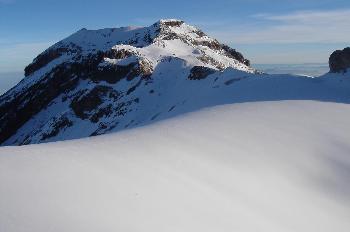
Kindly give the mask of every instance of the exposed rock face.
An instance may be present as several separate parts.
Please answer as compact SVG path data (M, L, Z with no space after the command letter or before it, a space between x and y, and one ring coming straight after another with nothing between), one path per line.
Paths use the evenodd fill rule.
M165 26L178 27L182 25L183 23L184 25L184 21L180 20L161 20L161 21Z
M73 126L73 124L68 118L63 116L63 117L57 119L54 117L52 121L54 122L50 125L52 129L48 132L44 132L42 136L42 140L45 140L58 135L60 132L66 128Z
M221 45L223 50L225 50L228 56L239 61L248 66L250 66L250 62L247 58L246 60L243 55L239 52L234 49L233 49L226 45Z
M65 45L55 48L51 48L47 50L35 58L33 62L25 68L25 76L28 76L46 65L52 61L67 53L73 53L77 54L77 53L81 52L81 48L77 45L71 43L66 46Z
M329 62L330 72L346 72L350 67L350 47L348 47L342 50L337 50L330 55Z
M119 94L113 88L105 86L96 86L90 91L85 91L88 92L77 96L71 101L70 106L73 110L74 112L79 118L84 119L88 118L90 116L90 112L95 110L97 107L103 103L103 98L107 97L117 99Z
M16 86L0 98L0 144L11 145L15 144L20 145L96 135L132 127L163 116L159 103L165 104L166 112L176 112L178 102L171 102L174 98L165 99L161 96L173 91L174 86L179 86L174 81L184 81L202 80L215 73L219 73L227 68L231 68L254 74L255 70L249 67L249 61L239 52L209 37L203 32L191 26L180 20L161 20L149 27L135 28L128 27L97 30L89 30L83 29L52 46L38 56L25 69L25 78ZM186 101L182 99L181 104Z
M50 73L45 75L44 79L35 83L25 90L20 92L11 100L7 101L6 94L1 98L0 107L0 142L4 141L14 134L21 126L46 107L53 100L63 93L71 91L78 84L78 78L68 69L60 66L54 68Z
M199 66L196 66L191 69L189 77L190 80L200 80L205 78L209 75L215 73L215 70L211 69L211 68Z

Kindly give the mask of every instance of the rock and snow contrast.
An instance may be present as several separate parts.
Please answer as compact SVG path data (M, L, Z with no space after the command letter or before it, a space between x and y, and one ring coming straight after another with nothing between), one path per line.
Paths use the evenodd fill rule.
M326 78L315 80L304 77L280 76L276 77L260 74L249 66L249 61L239 52L209 37L201 31L179 20L161 20L149 27L130 27L96 30L83 29L54 45L35 58L33 62L25 68L25 78L17 85L0 98L0 144L5 145L21 145L79 138L113 132L142 125L208 106L245 100L253 100L257 98L286 97L291 99L303 97L319 100L348 99L347 82L341 82L340 78ZM282 89L282 97L274 94ZM329 86L338 89L329 93Z
M209 87L207 83L203 85L199 80L204 79L211 74L219 75L228 68L241 71L239 78L256 71L249 67L249 61L238 52L209 37L199 30L178 20L161 20L151 26L143 28L131 27L96 30L91 31L83 29L52 46L37 57L25 70L26 77L16 86L0 98L0 143L7 145L20 145L84 137L106 133L140 125L169 115L180 111L190 95L203 91L203 87Z
M83 29L52 46L37 57L25 70L26 77L16 86L0 97L0 145L32 145L22 146L5 146L0 148L0 231L32 232L87 231L227 231L253 232L257 231L346 232L350 229L350 122L350 73L344 65L347 61L340 52L330 58L331 72L319 77L263 74L253 69L241 53L209 37L201 31L179 20L162 20L149 27L128 27L93 31Z
M241 53L209 37L200 30L179 20L161 20L149 27L130 27L96 30L81 30L54 45L35 58L33 62L25 68L25 78L16 86L0 97L0 145L21 145L80 138L114 132L147 124L187 112L214 105L245 101L302 99L330 101L334 100L349 101L348 81L345 77L332 78L326 77L316 79L284 75L276 76L262 74L249 67L249 60L245 59ZM334 89L329 94L329 87Z

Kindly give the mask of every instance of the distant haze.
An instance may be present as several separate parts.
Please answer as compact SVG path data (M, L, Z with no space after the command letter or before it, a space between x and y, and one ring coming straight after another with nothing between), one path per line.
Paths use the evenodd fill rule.
M23 78L24 74L21 72L9 72L5 73L0 73L0 95L1 95L14 86Z
M312 63L308 64L253 64L252 66L256 69L263 72L270 74L287 74L302 75L315 76L320 76L328 72L329 68L328 64L324 63Z

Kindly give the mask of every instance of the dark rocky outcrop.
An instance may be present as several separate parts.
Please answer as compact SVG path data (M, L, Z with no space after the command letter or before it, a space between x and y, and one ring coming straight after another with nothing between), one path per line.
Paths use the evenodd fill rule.
M163 21L160 23L166 26L177 27L181 26L184 22L185 21L179 20L171 20L167 21Z
M330 72L335 72L333 73L342 72L346 72L350 67L350 47L348 47L342 50L337 50L330 55L329 62Z
M46 65L64 54L69 52L78 54L77 53L81 52L81 48L78 46L74 44L69 44L66 48L65 46L54 48L50 48L48 49L44 52L36 57L33 62L26 67L25 66L24 72L25 70L25 76L28 76ZM55 45L58 46L58 45L59 44Z
M0 144L7 140L11 136L30 119L50 104L56 98L61 94L70 92L79 82L79 80L84 80L88 79L97 84L104 81L113 85L124 78L131 80L138 76L144 79L148 79L151 75L153 70L150 64L145 60L140 60L124 66L120 65L115 65L100 67L99 65L105 57L112 58L125 58L134 55L126 50L115 51L111 50L106 52L99 52L86 57L79 62L65 63L58 65L45 75L42 80L33 85L25 91L17 95L13 100L6 102L1 102L0 107ZM95 123L101 116L109 114L111 110L107 107L94 114L89 112L93 110L103 102L102 97L117 98L119 94L110 89L102 86L98 86L85 95L79 95L72 99L71 107L76 115L80 118L84 119L88 118ZM26 69L29 75L42 65L44 66L54 57L59 55L59 52L46 52L40 56ZM56 135L56 129L53 133L45 134L44 139L49 138ZM67 95L62 98L67 101ZM59 124L57 128L59 129L61 125Z
M84 119L88 118L90 116L90 112L98 108L98 106L102 104L103 102L103 98L107 98L105 97L112 98L116 100L117 100L119 96L119 93L114 90L113 88L105 86L95 86L92 90L86 93L84 93L75 97L72 101L70 105L74 112L79 118Z
M130 51L123 49L118 50L112 49L110 49L110 50L103 53L103 57L104 57L112 59L123 59L131 56L135 54Z
M78 82L78 78L73 75L69 69L60 66L53 69L53 71L40 81L32 86L24 92L18 94L14 100L7 102L3 102L0 106L0 143L2 143L15 133L21 126L47 106L54 99L59 95L74 88Z
M101 69L97 69L92 72L90 78L96 82L103 81L105 81L111 84L114 84L126 77L130 80L139 75L140 74L137 63L130 63L129 65L123 66L115 65L117 66L108 66Z
M215 73L215 70L207 67L198 66L194 66L190 71L190 74L188 78L191 80L200 80L205 78L211 74Z
M71 122L67 117L62 117L58 119L57 119L53 122L51 131L48 132L43 134L42 136L42 140L45 140L55 136L58 135L61 130L72 126L73 124L72 120Z
M225 66L221 63L217 61L211 57L206 55L203 55L196 58L198 59L206 64L209 64L215 67L221 71L223 71L225 68Z
M234 49L233 49L226 45L222 45L222 49L225 51L227 56L235 59L248 66L250 66L250 62L247 58L246 60L243 55L239 52Z
M223 50L225 53L225 55L231 58L235 59L244 64L248 66L250 66L250 62L247 58L246 60L243 55L239 52L235 50L224 44L219 43L217 40L213 40L215 41L193 41L193 44L198 45L200 45L208 47L211 49L216 50Z

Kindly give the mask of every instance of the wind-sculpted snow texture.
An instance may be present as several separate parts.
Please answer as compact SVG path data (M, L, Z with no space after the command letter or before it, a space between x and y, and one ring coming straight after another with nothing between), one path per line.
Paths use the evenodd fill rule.
M20 145L71 139L98 135L152 123L156 121L209 106L220 104L249 101L302 99L343 102L350 102L349 80L344 73L333 77L327 76L315 79L307 77L282 75L276 76L262 74L249 67L249 61L238 52L209 37L199 30L179 20L161 20L150 27L131 27L96 30L81 30L52 46L37 57L25 70L26 77L17 85L0 98L0 144L5 145Z

